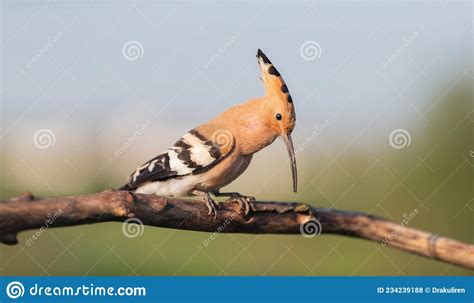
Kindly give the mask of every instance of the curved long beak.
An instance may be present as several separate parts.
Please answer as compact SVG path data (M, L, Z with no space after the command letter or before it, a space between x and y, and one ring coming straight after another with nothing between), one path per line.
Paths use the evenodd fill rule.
M282 135L282 137L286 145L290 160L291 164L292 177L293 185L293 190L296 194L297 190L297 171L296 158L293 145L291 134L286 134L288 135Z

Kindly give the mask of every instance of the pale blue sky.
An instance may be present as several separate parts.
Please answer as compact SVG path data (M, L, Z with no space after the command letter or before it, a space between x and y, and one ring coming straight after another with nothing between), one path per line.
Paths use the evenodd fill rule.
M261 94L255 55L257 49L262 48L279 69L287 82L296 104L299 122L309 127L334 114L342 107L341 116L347 128L387 109L400 118L418 118L415 110L403 102L393 103L397 95L395 90L402 90L415 81L415 86L406 93L406 100L421 112L425 111L439 82L453 80L463 68L468 70L471 52L472 22L469 3L424 3L384 4L373 1L357 2L268 1L219 3L215 2L160 2L150 3L122 1L119 5L104 1L97 4L79 1L71 3L23 3L19 1L3 1L3 34L2 45L3 73L4 128L9 129L17 118L42 95L46 93L25 116L25 120L67 119L63 116L68 113L67 123L83 125L84 120L93 121L87 126L92 128L109 114L123 107L146 107L150 118L158 117L171 126L179 127L184 119L189 122L188 128L234 104ZM321 47L321 58L308 62L300 57L300 46L307 40L317 41ZM131 39L143 44L143 58L128 62L122 56L122 46ZM48 40L62 32L60 39L38 61L22 73L28 61L43 50ZM205 63L225 46L226 40L237 34L237 38L209 68L199 73ZM385 70L380 70L381 65L401 47L400 55ZM404 48L402 43L416 32L416 38Z

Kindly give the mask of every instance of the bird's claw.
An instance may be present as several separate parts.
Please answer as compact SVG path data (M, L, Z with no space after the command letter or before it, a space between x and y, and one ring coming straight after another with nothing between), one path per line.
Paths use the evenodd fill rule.
M208 209L209 210L208 215L213 215L214 219L218 218L217 217L217 205L215 201L210 197L203 197L203 201L205 202Z
M237 201L239 205L240 209L243 213L244 215L248 215L250 211L250 210L255 211L255 207L253 203L252 202L256 201L254 197L250 196L246 196L239 194L234 194L225 202L233 201Z

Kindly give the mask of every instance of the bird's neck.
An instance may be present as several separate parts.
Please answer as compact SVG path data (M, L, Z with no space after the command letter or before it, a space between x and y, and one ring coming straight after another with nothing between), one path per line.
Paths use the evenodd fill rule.
M241 154L248 155L255 153L272 143L278 135L272 128L268 121L268 117L265 110L263 99L253 99L233 107L221 114L221 118L230 129L236 140L236 146Z

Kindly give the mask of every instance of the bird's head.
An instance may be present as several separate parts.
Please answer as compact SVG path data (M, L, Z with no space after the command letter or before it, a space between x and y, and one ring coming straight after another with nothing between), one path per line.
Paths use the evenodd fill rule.
M293 183L293 191L297 192L297 174L296 159L291 134L295 126L296 121L294 104L285 82L276 68L264 53L259 48L257 55L258 61L262 75L262 79L265 89L265 96L263 99L263 109L271 129L274 133L275 136L281 136L285 142L291 163Z

